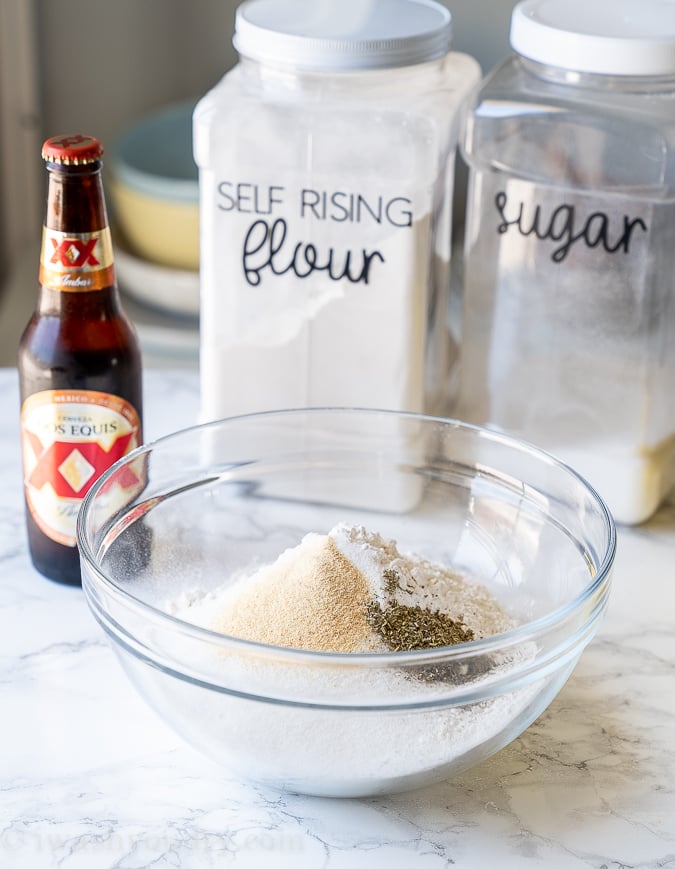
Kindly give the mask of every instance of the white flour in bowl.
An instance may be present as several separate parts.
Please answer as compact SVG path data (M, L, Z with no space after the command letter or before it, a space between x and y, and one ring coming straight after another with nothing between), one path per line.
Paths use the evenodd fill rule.
M534 657L534 645L522 643L508 651L485 654L474 671L471 664L421 665L415 668L349 665L349 655L342 656L342 663L289 661L214 649L208 668L212 675L220 667L220 684L251 698L200 689L197 700L180 700L192 710L196 701L209 755L217 755L248 777L307 793L342 796L380 793L438 779L474 761L486 742L493 752L530 723L532 704L542 688L541 681L490 697L490 685ZM184 594L167 607L172 614L194 624L260 642L326 651L390 651L391 635L377 631L378 621L366 617L368 606L384 614L447 613L463 639L488 637L516 626L486 589L442 566L415 555L399 553L397 545L359 526L337 525L326 535L308 534L299 545L282 553L276 561L240 578L216 592ZM452 707L453 698L469 692L474 702ZM330 585L336 570L341 574L340 587Z

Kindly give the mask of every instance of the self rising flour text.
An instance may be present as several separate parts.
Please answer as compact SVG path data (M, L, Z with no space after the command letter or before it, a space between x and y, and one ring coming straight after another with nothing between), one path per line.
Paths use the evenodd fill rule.
M242 249L242 268L247 283L252 286L260 286L265 272L277 276L291 273L300 278L306 278L319 271L335 281L345 279L351 283L369 283L377 266L386 262L381 250L360 247L357 251L348 248L340 251L330 244L321 249L317 244L293 237L289 227L289 214L293 224L314 222L338 224L376 224L403 230L410 229L414 223L411 200L404 196L369 196L344 190L330 191L304 187L292 194L283 186L224 181L217 186L217 206L220 211L254 215L254 219L245 233Z

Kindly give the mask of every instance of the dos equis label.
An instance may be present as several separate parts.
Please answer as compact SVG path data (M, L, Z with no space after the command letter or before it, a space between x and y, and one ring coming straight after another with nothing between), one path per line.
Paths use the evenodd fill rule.
M82 390L45 390L30 396L23 404L21 418L25 492L28 507L36 523L44 534L59 543L70 546L76 546L76 520L81 502L96 479L116 461L138 446L140 438L140 419L134 407L119 397L101 392ZM131 467L126 478L116 483L118 491L109 494L124 504L142 489L142 474L137 476Z
M43 230L40 262L39 281L41 285L52 289L70 292L83 292L102 289L114 284L114 267L112 243L109 227L90 233L69 233L53 230L45 226Z

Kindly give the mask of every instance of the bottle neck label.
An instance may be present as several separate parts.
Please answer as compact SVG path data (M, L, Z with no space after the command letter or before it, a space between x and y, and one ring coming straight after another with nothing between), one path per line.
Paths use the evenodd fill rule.
M141 441L141 421L136 409L121 397L101 392L75 389L71 390L45 390L29 396L22 406L21 417L24 482L27 504L37 525L46 536L63 545L76 546L76 518L82 500L95 481L107 468L139 445ZM140 459L106 491L111 503L125 505L142 490L145 484L144 460Z
M100 290L112 285L115 280L112 241L109 227L90 233L69 233L55 230L43 226L39 276L39 284L50 289L68 292L84 292Z

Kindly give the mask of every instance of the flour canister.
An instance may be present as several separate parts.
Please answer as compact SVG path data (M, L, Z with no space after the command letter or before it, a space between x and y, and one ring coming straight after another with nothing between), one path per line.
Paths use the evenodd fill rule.
M511 27L513 54L487 77L468 113L463 146L470 169L464 257L464 307L460 396L453 412L527 438L567 461L594 484L620 522L637 523L648 518L672 489L675 478L675 3L649 0L523 0L513 11Z
M445 7L430 0L328 0L316 4L295 0L248 0L237 9L234 40L240 60L198 104L194 116L194 150L200 176L201 274L201 394L204 419L273 408L338 405L414 410L438 408L451 386L456 347L448 326L448 295L454 160L459 131L459 105L480 79L479 65L469 56L449 51L452 18Z

